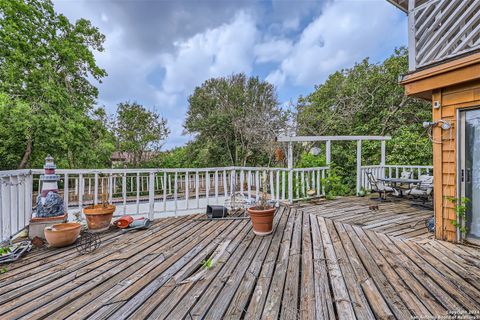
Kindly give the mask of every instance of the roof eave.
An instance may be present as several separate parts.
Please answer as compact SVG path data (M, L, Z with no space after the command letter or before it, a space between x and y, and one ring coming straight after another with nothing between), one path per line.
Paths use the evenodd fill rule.
M396 0L386 0L390 3L395 6L399 9L406 13L408 13L408 3L406 1Z

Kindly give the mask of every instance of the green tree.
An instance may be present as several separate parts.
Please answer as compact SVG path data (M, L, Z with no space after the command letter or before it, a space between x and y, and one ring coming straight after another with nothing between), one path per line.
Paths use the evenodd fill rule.
M287 114L280 108L274 86L255 77L248 78L245 74L236 74L228 77L215 78L205 81L201 86L196 88L193 94L189 98L189 107L184 126L186 132L195 135L195 143L201 150L197 150L204 163L209 163L213 165L247 165L266 164L273 155L272 147L276 135L286 124Z
M408 72L407 50L401 47L390 57L380 64L373 64L366 59L349 69L342 70L330 75L326 82L316 87L314 92L307 96L299 99L297 106L297 112L298 134L304 135L392 135L392 141L387 142L388 163L397 164L408 164L427 165L432 163L432 147L427 135L421 124L431 118L431 104L425 101L405 96L403 87L398 83L399 76ZM336 165L337 174L341 176L344 182L353 187L355 183L355 163L356 159L354 142L334 142L332 146L332 158ZM380 144L376 142L363 142L363 164L378 164L380 160Z
M15 106L14 110L3 111L12 114L23 108L29 118L18 120L23 134L9 138L1 148L11 150L6 168L11 167L14 160L20 169L30 165L38 165L46 153L50 153L70 167L81 164L74 159L91 158L87 153L91 153L91 146L84 144L93 139L91 129L94 113L93 109L98 93L97 89L89 80L99 80L106 75L105 71L96 65L93 51L103 51L104 36L87 20L81 19L72 24L64 15L55 12L51 0L1 0L0 5L0 91L9 96L9 103L4 99L4 106Z
M145 152L150 151L159 151L168 136L169 132L167 125L167 121L155 113L147 110L141 105L134 102L125 102L118 105L115 130L120 150L132 153L133 157L131 164L135 166L141 163L144 159Z

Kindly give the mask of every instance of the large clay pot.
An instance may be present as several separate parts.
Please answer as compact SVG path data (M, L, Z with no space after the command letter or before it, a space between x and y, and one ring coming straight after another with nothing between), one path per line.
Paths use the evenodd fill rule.
M256 235L263 236L271 234L273 229L273 219L276 208L273 207L268 209L258 209L255 207L249 208L247 210L250 216L252 223L253 231Z
M81 225L78 223L72 222L70 223L65 223L55 224L50 227L47 227L44 229L45 237L47 241L51 247L61 247L68 246L74 243L78 237L80 233L81 229Z
M100 204L96 205L90 206L84 208L83 212L86 217L88 229L93 232L99 232L107 230L110 226L111 221L116 208L116 205L107 205Z

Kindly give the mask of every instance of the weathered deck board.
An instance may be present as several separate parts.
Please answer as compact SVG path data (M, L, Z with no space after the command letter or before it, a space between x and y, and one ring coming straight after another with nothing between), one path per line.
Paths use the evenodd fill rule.
M9 266L9 272L0 275L0 319L7 319L190 319L406 319L412 316L429 317L447 315L448 311L480 312L480 248L432 240L425 227L425 221L432 215L431 211L414 206L407 202L376 202L367 198L343 198L314 205L308 204L297 207L280 207L275 217L273 234L262 238L253 234L249 220L197 221L198 216L160 219L148 230L129 233L114 231L102 235L102 247L92 254L80 255L72 248L37 250ZM201 267L202 260L212 258L213 266L207 269ZM370 210L370 205L379 205L379 210Z

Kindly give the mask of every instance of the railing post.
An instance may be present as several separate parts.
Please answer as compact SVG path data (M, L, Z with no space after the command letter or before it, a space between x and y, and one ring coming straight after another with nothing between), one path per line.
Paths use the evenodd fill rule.
M154 192L155 176L154 172L151 172L149 175L149 211L148 216L150 220L153 220L154 216L154 206L155 196Z
M381 142L381 160L380 164L381 168L380 170L381 175L380 178L384 178L385 176L386 155L386 142L387 141L383 140Z
M123 208L123 212L124 216L126 214L127 196L127 180L126 171L122 176L122 192Z
M329 167L331 163L331 141L329 140L327 141L326 142L326 165Z
M196 204L196 208L198 208L200 207L199 202L199 190L200 186L199 179L199 174L198 169L195 174L195 192Z
M186 209L189 209L189 197L190 199L189 191L190 187L189 176L190 174L188 170L185 174L185 193L186 205Z
M137 214L140 213L140 174L141 173L137 172L136 177L136 212Z
M288 145L288 194L288 202L293 205L293 146L292 142L289 142Z
M33 174L31 171L28 176L26 178L26 204L25 209L26 207L25 225L29 225L28 224L32 216L33 186ZM0 206L1 208L1 204L0 202ZM0 216L1 218L1 213Z
M95 173L94 176L94 205L97 205L98 203L98 186L99 188L98 181L98 173Z
M67 212L68 212L69 196L69 177L68 173L65 173L64 176L64 211Z
M416 41L415 18L415 0L409 0L408 3L408 50L409 71L414 71L416 68Z
M80 173L78 179L78 183L79 187L78 188L78 201L79 211L81 212L83 208L83 203L84 185L83 174ZM39 180L39 195L40 193L40 184L41 184Z
M0 177L0 186L1 184L0 193L1 191L0 197L2 200L1 206L2 206L1 210L2 216L0 216L0 220L2 229L2 240L6 240L11 234L10 222L11 218L10 201L11 203L10 195L10 191L9 180L8 176L6 177Z
M357 177L356 190L357 194L360 192L361 188L361 178L362 152L362 142L363 141L359 140L357 142Z
M167 198L167 175L168 175L167 171L163 171L163 211L165 212L167 209L167 202L166 204Z

